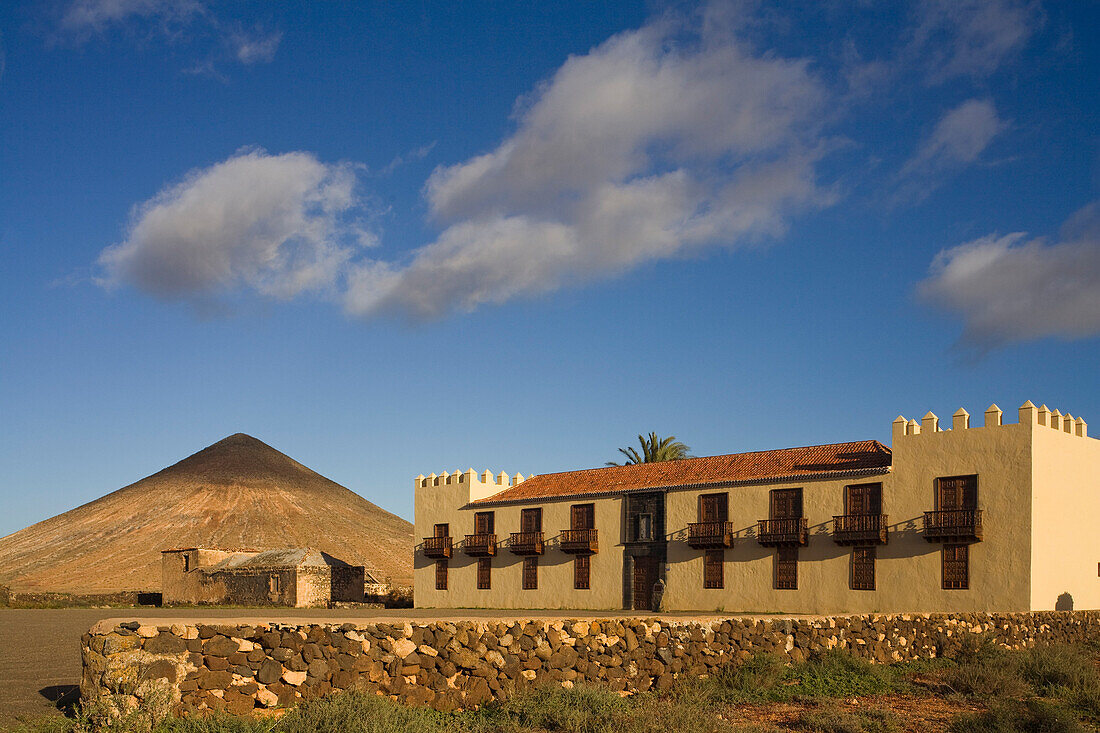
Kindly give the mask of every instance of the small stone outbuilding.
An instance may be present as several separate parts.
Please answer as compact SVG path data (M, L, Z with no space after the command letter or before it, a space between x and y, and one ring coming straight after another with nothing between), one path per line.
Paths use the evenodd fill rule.
M300 607L323 607L335 602L360 602L364 601L365 571L364 566L355 566L313 548L287 548L267 550L229 550L193 547L162 551L162 597L165 604L262 605Z

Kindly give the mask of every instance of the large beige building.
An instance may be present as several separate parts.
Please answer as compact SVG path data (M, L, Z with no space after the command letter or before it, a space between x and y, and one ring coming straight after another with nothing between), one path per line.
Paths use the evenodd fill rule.
M530 476L458 472L415 478L415 530L420 540L415 553L414 590L417 607L565 608L650 610L659 600L661 610L809 613L1000 611L1100 608L1100 441L1088 437L1085 421L1028 402L1019 408L1018 423L1005 424L996 404L985 412L983 427L971 427L969 414L960 409L944 427L931 412L919 422L899 417L893 423L892 448L873 440Z

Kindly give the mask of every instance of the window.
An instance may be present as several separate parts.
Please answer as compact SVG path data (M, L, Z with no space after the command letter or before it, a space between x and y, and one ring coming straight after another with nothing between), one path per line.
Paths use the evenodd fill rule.
M479 557L477 568L477 588L480 590L486 590L491 588L491 557Z
M435 586L436 590L448 590L448 560L444 558L436 560L435 567Z
M574 557L574 585L575 589L590 589L590 555L578 555Z
M875 571L876 547L854 547L852 551L850 578L850 588L854 590L875 590Z
M652 515L648 514L640 514L635 516L634 537L635 541L651 541L653 537L652 522Z
M278 575L274 574L269 576L269 593L278 593L280 589L280 579Z
M774 589L797 589L798 563L798 546L779 546L777 550L775 561Z
M943 589L969 589L969 560L968 545L956 545L948 544L943 546L942 585Z
M571 505L571 513L570 528L574 530L594 529L594 504Z
M531 508L521 510L521 532L526 533L542 532L542 508Z
M475 513L475 518L474 534L480 535L493 534L494 532L495 519L494 512L491 511L487 512L479 512Z
M190 556L184 553L183 558L183 572L188 572L190 569Z
M710 522L726 522L728 519L728 493L703 495L699 499L700 521L705 523Z
M538 588L538 555L532 555L523 557L523 571L522 586L524 590L534 590Z
M802 505L802 488L771 490L771 519L779 520L790 519L799 519L803 516Z
M854 485L846 487L846 515L878 515L882 514L881 489L881 483Z
M434 524L434 537L439 538L444 538L449 536L449 524L445 523L440 524Z
M705 551L704 556L704 570L703 587L706 589L720 589L724 587L724 550L720 549L710 549Z
M941 511L966 510L972 510L977 508L977 475L964 476L937 478L937 509Z

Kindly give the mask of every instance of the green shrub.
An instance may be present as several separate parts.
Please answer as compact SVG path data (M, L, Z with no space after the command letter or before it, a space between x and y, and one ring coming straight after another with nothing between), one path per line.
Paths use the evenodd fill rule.
M820 710L813 710L802 713L794 724L797 729L817 733L892 733L902 729L897 717L888 711L871 709L848 711L831 708Z
M770 654L759 654L740 664L736 664L725 667L704 682L700 692L713 702L727 703L754 700L772 699L776 697L788 672L786 665L780 657Z
M579 685L568 691L558 686L548 685L525 690L505 701L487 706L478 717L480 725L491 730L509 730L509 724L514 723L513 729L533 728L568 733L603 733L618 730L615 723L620 722L627 710L627 704L622 697L604 687Z
M1030 688L1021 676L1016 664L1007 660L999 661L990 661L965 663L944 672L943 681L952 691L971 697L983 698L1000 697L1021 697L1029 692Z
M789 675L798 681L796 694L817 697L845 697L884 693L895 689L892 672L884 665L876 665L864 659L845 652L832 650L814 656L810 661L796 665Z
M273 730L279 733L321 733L329 731L344 733L443 733L456 727L447 721L450 716L425 708L414 708L396 704L387 698L355 692L344 692L301 704L285 715L273 726L272 721L267 721L262 728L221 729L215 728L208 731L199 729L182 729L171 733L250 733L255 730Z
M984 712L959 716L951 724L949 729L951 733L1085 733L1085 729L1069 711L1058 705L1040 700L1031 700L1024 703L1009 702L999 704Z
M1087 653L1078 647L1066 645L1037 646L1020 654L1018 662L1021 676L1041 695L1058 694L1061 690L1071 691L1100 686L1100 682L1094 662Z

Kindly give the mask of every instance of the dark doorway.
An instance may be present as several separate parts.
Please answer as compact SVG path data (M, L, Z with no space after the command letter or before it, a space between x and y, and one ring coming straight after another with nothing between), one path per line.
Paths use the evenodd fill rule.
M633 609L650 611L652 606L652 594L653 586L657 579L657 558L650 556L635 556L633 559L634 563L633 574Z

